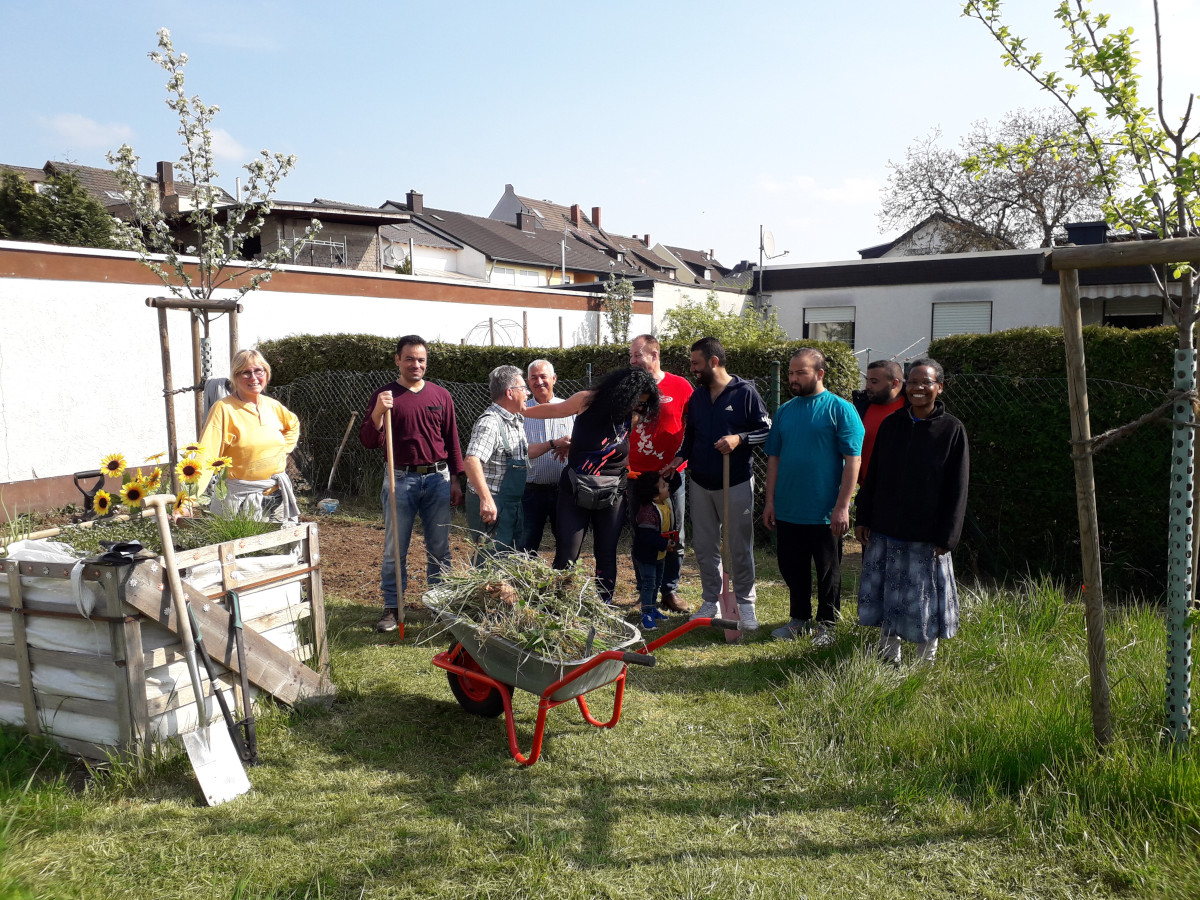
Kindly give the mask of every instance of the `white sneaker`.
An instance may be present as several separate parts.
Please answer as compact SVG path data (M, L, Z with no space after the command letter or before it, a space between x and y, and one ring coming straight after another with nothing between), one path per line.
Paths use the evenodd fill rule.
M835 642L835 625L828 623L819 623L812 643L814 648L828 648L833 646Z
M793 640L798 638L802 635L810 632L812 628L811 620L795 619L791 619L788 623L783 626L772 631L772 637L779 640Z
M759 626L755 611L755 607L753 603L738 603L738 609L740 628L741 632L753 632L757 630Z
M719 617L719 608L717 602L705 601L701 605L696 612L691 615L690 619L707 618L715 618Z

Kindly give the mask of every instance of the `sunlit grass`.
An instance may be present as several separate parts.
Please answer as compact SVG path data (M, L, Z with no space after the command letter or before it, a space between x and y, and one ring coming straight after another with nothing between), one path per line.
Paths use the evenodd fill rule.
M1112 609L1108 626L1116 742L1100 753L1092 745L1082 608L1050 583L964 594L963 630L942 646L936 666L892 669L874 661L873 632L845 625L830 649L770 641L768 629L784 619L787 600L770 567L760 570L760 633L740 646L728 646L718 633L695 633L659 651L657 667L631 669L622 720L611 732L587 727L571 704L551 712L542 760L527 770L510 759L502 721L473 718L457 707L414 622L405 641L371 633L375 609L329 600L329 639L339 697L330 709L262 709L259 719L261 766L250 771L254 792L218 809L201 808L187 757L176 754L138 770L122 765L77 789L68 763L35 742L10 740L0 766L3 896L194 897L779 897L1024 897L1195 896L1199 891L1200 774L1192 751L1173 752L1161 739L1165 652L1162 618L1148 605ZM536 704L530 694L516 695L518 735L528 750ZM588 696L598 714L608 711L613 692L606 688Z

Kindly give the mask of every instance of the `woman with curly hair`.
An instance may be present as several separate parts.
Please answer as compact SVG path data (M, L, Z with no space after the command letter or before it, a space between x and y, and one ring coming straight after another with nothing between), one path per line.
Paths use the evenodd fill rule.
M560 480L557 511L555 568L567 568L577 560L586 531L592 529L597 578L602 598L611 603L617 573L617 544L626 517L625 500L630 428L639 421L655 421L659 410L659 393L653 376L641 368L621 368L606 375L590 390L578 392L563 403L526 408L525 415L532 418L556 418L576 413L565 469Z

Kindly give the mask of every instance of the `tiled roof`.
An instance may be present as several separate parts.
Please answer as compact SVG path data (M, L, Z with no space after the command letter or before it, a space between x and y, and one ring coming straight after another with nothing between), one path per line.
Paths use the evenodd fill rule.
M380 235L382 239L406 244L411 237L416 245L424 247L455 250L460 249L463 245L442 235L437 234L425 227L419 222L415 221L397 225L386 225L380 228Z
M579 227L571 223L570 207L547 200L537 200L517 195L517 199L535 216L538 224L544 229L562 234L563 230L611 255L619 251L639 272L661 280L672 280L673 266L651 253L640 238L616 234L597 227L581 207Z
M564 236L561 229L540 228L525 233L515 225L484 217L426 207L423 213L414 215L423 225L479 250L492 260L550 267L560 266L563 258L560 243ZM635 267L615 260L596 249L592 243L580 240L568 233L566 255L567 269L601 274L612 272L631 276L639 273Z
M703 269L709 269L718 277L728 274L731 270L727 267L723 266L713 257L702 251L688 249L668 245L664 245L679 259L690 267L698 277L703 277Z
M123 195L123 189L113 170L86 166L58 161L48 161L43 168L46 175L60 171L73 171L85 189L110 212L115 214L128 208ZM174 182L176 194L184 198L192 196L194 190L194 184L177 178ZM215 187L217 205L235 203L235 198L219 187ZM154 176L141 176L145 183L152 185L157 182Z
M46 180L46 173L40 169L22 166L5 164L0 164L0 172L7 170L20 175L28 182L32 184L40 183Z

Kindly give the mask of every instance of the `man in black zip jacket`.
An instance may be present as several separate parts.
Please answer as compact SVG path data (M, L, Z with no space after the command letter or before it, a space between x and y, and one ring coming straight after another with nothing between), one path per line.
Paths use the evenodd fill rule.
M678 457L662 470L676 469L687 460L690 477L689 505L693 532L692 543L701 577L703 602L695 617L716 617L722 587L721 556L722 528L729 528L731 558L731 583L737 599L742 632L757 630L754 549L753 479L751 465L752 446L764 444L772 425L765 404L752 383L727 372L725 350L718 340L708 336L692 344L690 371L699 384L689 400L686 431ZM728 455L730 462L730 522L723 522L723 457Z

